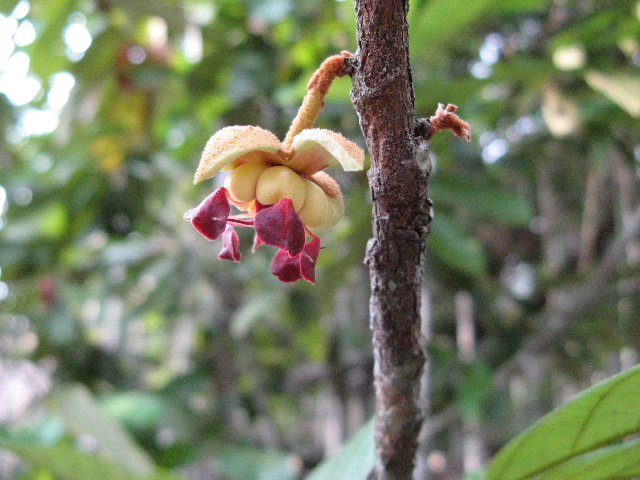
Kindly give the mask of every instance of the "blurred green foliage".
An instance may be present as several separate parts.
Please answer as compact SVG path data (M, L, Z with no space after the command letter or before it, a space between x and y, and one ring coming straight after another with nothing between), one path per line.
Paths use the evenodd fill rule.
M181 216L212 190L210 181L193 187L192 176L207 138L224 125L255 123L283 137L302 99L309 76L326 56L356 48L353 4L347 1L281 0L142 1L0 0L0 398L1 446L16 452L28 462L6 461L0 474L15 479L93 478L83 470L66 470L70 462L118 478L164 478L281 479L300 478L355 433L373 412L371 378L372 357L368 327L368 274L362 262L371 230L366 174L332 172L344 189L347 216L324 237L315 284L281 284L268 272L272 252L266 246L250 253L251 232L240 232L244 256L240 265L217 260L218 245L201 238ZM432 139L434 219L427 255L425 302L430 357L428 391L433 430L420 451L430 479L459 478L469 452L460 446L468 435L477 435L483 462L519 431L581 388L637 362L640 335L638 281L639 189L640 4L635 1L539 0L499 1L415 0L409 18L417 116L430 117L439 102L458 104L460 115L473 126L469 145L444 132ZM316 126L337 130L364 147L346 78L336 81ZM471 294L475 340L470 356L459 334L464 316L454 307L461 291ZM35 380L22 383L7 374L27 365ZM139 453L136 461L108 451L115 445Z

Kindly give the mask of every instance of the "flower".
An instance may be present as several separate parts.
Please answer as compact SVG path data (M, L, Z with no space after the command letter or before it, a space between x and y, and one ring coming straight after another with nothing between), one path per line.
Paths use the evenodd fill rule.
M320 246L318 233L334 225L344 213L343 199L340 188L333 178L320 170L331 165L339 164L347 171L361 170L365 154L357 145L335 132L319 129L305 129L293 138L292 149L286 152L280 142L271 132L255 126L233 126L224 128L212 136L205 148L194 179L195 183L213 177L223 170L231 170L223 185L210 195L197 207L186 213L185 217L207 238L213 240L222 236L223 250L218 257L240 262L239 242L233 226L253 226L256 231L255 247L263 243L281 248L271 264L271 271L283 281L288 282L303 278L313 283L315 279L314 269ZM244 213L234 216L230 215L232 204ZM306 236L311 237L310 243L305 244Z
M209 239L222 238L223 246L218 258L240 262L239 240L234 226L253 226L255 231L254 249L262 243L280 248L271 264L271 272L284 282L291 282L300 279L315 283L315 265L320 249L318 233L334 225L344 213L343 197L339 185L322 169L338 164L346 171L354 171L363 169L364 152L355 144L336 132L311 127L323 105L323 100L334 77L344 75L344 59L352 55L345 53L328 58L313 77L309 85L309 91L284 141L280 142L274 134L257 126L229 126L218 131L207 142L194 178L194 184L213 177L223 170L230 170L224 185L213 192L197 207L188 211L185 216L199 232ZM243 213L231 216L231 204Z

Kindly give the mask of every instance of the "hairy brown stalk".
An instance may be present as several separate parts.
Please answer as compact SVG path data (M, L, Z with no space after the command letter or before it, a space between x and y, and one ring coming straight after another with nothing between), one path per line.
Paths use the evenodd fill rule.
M326 59L320 66L313 75L307 86L308 93L306 94L298 111L283 142L283 149L289 152L294 137L303 130L312 127L319 114L324 107L324 99L327 94L332 83L336 77L340 78L347 74L347 67L345 63L345 59L355 57L352 53L345 51L338 55L334 55Z

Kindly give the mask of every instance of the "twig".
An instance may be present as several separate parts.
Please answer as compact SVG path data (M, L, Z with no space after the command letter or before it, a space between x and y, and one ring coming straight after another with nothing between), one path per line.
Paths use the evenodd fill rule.
M407 23L408 1L356 0L356 13L358 25L358 51L354 67L352 96L371 157L370 182L374 213L374 237L369 244L366 261L370 270L372 291L370 305L370 313L375 362L376 418L375 437L377 458L375 473L378 480L406 480L411 478L423 414L420 402L420 379L425 360L421 339L420 299L425 247L430 220L430 204L427 194L430 163L417 161L420 145L415 133L414 97L409 60Z

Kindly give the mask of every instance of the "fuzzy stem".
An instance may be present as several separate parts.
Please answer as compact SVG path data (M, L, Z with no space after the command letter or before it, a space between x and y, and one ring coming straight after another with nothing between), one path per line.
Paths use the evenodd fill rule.
M341 54L328 57L315 72L307 86L308 92L305 96L296 116L293 121L283 142L283 150L288 153L291 153L291 145L294 137L299 133L304 130L312 127L320 112L324 106L324 99L333 81L337 77L341 77L347 74L344 59L355 56L349 52L342 52Z

